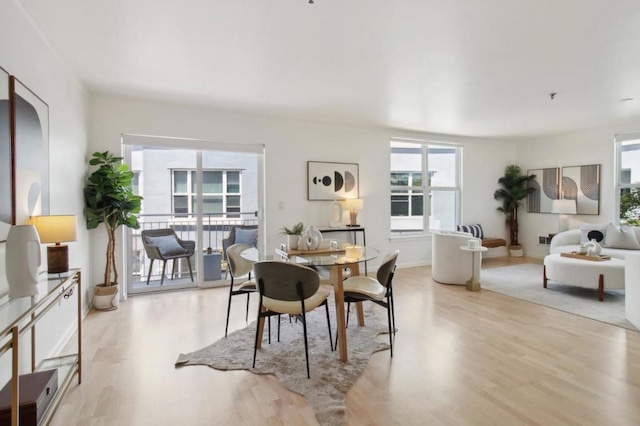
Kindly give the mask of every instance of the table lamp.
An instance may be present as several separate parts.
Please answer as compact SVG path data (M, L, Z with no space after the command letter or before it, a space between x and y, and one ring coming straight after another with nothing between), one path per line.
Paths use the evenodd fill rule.
M355 198L351 199L345 199L345 209L349 211L350 222L347 226L353 227L357 227L361 226L357 224L357 215L359 210L362 210L363 204L363 199Z
M559 232L567 231L569 227L569 223L568 216L569 214L573 215L577 213L576 206L576 201L567 199L552 200L552 205L551 212L553 213L560 214L559 221Z
M61 273L69 271L68 260L68 246L60 243L67 242L76 241L76 215L51 215L49 216L35 216L32 220L40 236L41 243L55 243L55 245L51 245L47 247L48 273Z

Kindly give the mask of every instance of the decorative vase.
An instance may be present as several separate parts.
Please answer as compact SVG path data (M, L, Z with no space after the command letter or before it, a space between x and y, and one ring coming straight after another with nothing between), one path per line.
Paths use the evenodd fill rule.
M287 246L288 246L290 250L295 250L299 248L299 243L300 235L294 234L287 234Z
M341 202L335 200L330 203L330 216L329 223L331 228L339 228L343 226L342 222L343 218L343 206Z
M313 225L311 225L308 230L310 235L314 238L315 245L314 250L319 248L323 240L323 236L321 232Z
M9 287L9 297L14 298L38 295L38 268L41 263L40 239L34 225L19 225L11 227L8 234L6 244L6 274Z
M316 226L310 225L301 235L299 241L299 249L308 251L312 250L316 250L320 245L322 241L322 234L314 227Z
M602 248L598 242L594 239L591 239L591 240L583 245L583 247L587 248L587 256L597 256L601 254Z

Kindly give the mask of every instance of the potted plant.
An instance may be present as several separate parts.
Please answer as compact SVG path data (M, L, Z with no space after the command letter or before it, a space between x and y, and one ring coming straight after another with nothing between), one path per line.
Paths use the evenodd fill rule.
M118 305L118 276L117 265L115 256L117 229L122 225L135 229L141 227L135 214L140 212L142 197L134 194L132 188L132 180L134 175L122 161L122 157L116 157L106 151L104 152L95 152L89 162L90 166L98 167L88 177L84 190L86 222L87 229L96 229L100 224L104 224L108 239L106 251L106 261L104 277L104 282L95 287L92 303L96 309L107 310L116 309Z
M521 257L523 253L522 247L519 243L518 238L518 209L522 205L522 201L535 189L528 184L535 178L535 175L523 175L519 166L514 164L506 166L503 176L498 179L498 183L501 187L494 192L494 199L502 202L502 205L496 209L506 215L506 222L509 229L509 248L511 256Z
M297 222L292 228L288 228L284 225L281 229L280 235L287 235L287 246L291 249L298 249L299 245L299 238L302 233L304 229L304 226L302 222Z

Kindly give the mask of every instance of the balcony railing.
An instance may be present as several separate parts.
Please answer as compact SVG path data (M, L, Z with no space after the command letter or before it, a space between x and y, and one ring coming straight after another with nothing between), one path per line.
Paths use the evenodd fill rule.
M222 253L222 241L229 236L231 228L236 225L258 225L258 219L255 212L240 212L236 213L207 214L203 215L203 224L202 235L198 239L197 219L195 214L142 214L138 216L140 228L132 231L132 272L135 288L146 284L148 269L150 261L146 255L140 236L143 230L171 228L181 240L201 240L205 253ZM183 284L185 276L190 282L188 266L185 259L180 259L176 265L176 275L180 279L173 282ZM154 282L159 283L162 266L162 262L155 262L151 277ZM221 260L220 271L226 271L226 265L222 255L216 258ZM191 262L194 269L194 281L196 276L196 263L193 255ZM172 265L168 264L166 274L170 277ZM171 285L172 281L165 278L164 285Z

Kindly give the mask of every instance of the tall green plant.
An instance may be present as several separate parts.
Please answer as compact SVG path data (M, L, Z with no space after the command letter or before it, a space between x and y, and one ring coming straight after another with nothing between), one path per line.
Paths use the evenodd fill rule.
M118 283L118 274L115 257L116 230L122 225L135 229L141 227L135 214L140 212L142 197L134 194L132 188L132 181L134 174L128 168L127 164L121 164L122 158L114 156L107 151L103 152L95 152L89 162L90 166L99 167L89 175L84 190L86 223L87 229L95 229L102 223L105 227L108 238L104 279L104 284L108 286Z
M522 175L521 168L517 165L513 164L507 166L503 176L498 179L498 183L501 187L494 192L494 199L502 202L502 205L496 209L506 215L506 222L509 228L510 245L519 245L518 238L518 210L522 203L520 202L536 189L528 185L530 182L535 179L536 175Z

